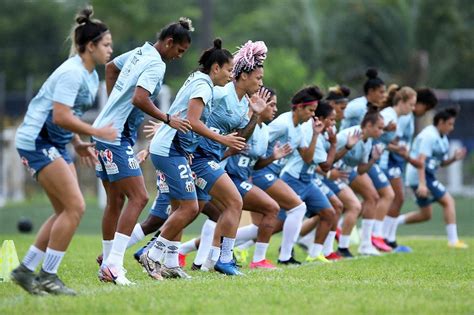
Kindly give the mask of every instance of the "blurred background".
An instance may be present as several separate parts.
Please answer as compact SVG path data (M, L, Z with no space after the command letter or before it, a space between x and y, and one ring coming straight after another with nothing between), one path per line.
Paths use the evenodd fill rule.
M392 83L417 87L433 87L440 100L440 106L455 105L461 107L461 114L456 123L456 128L450 137L454 146L466 146L470 153L466 159L443 171L442 179L455 194L472 197L474 193L474 41L474 2L470 0L294 0L176 0L172 1L142 0L133 1L119 0L84 1L80 0L0 0L0 207L17 202L27 202L36 198L43 199L41 189L24 171L13 145L15 130L25 114L29 100L34 96L50 73L68 57L70 42L67 38L73 25L75 13L87 4L93 5L96 18L105 22L112 31L115 56L141 45L146 41L155 42L157 33L163 26L183 16L191 18L195 27L192 46L182 59L168 63L163 92L157 104L165 110L188 74L197 67L197 60L202 50L210 46L214 37L222 38L224 46L232 52L248 40L264 40L269 49L265 70L264 84L277 90L279 113L288 110L289 100L294 92L305 85L316 84L324 90L335 84L348 85L352 90L351 98L361 95L367 67L376 67L387 86ZM100 205L103 197L93 171L78 165L81 187L91 203ZM151 197L155 195L153 167L150 162L145 162L144 171ZM95 107L84 118L91 123L105 100L100 96ZM417 129L430 122L431 113L424 121L417 122ZM142 134L136 152L146 144ZM104 79L104 68L99 68L99 76ZM1 220L6 218L5 210L0 210Z

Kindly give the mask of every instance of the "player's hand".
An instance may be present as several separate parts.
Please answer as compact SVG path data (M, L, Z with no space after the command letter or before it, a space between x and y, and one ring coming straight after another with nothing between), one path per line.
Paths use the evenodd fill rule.
M76 152L80 157L80 163L89 167L94 167L98 160L95 153L95 145L94 143L84 142L80 141L74 145L74 148Z
M361 131L357 130L353 133L348 135L347 139L346 144L348 147L353 148L362 137L362 135Z
M238 136L238 132L234 132L229 134L222 136L221 141L222 144L230 148L231 148L238 150L243 150L246 146L246 139L242 137Z
M385 128L384 126L384 131L393 132L391 131L396 131L397 125L395 122L391 121L390 121L388 125Z
M180 131L184 133L186 133L191 130L192 130L192 127L189 121L190 120L180 118L179 115L179 113L176 114L169 117L170 120L168 124L169 124L169 126Z
M313 126L312 124L313 129L313 133L316 134L320 134L324 129L324 125L317 117L313 117Z
M330 170L330 174L329 179L334 181L340 179L340 180L347 181L349 177L349 173L338 169L336 168Z
M454 153L454 157L455 161L457 161L461 160L465 158L467 154L467 151L465 147L457 149Z
M420 184L417 189L416 191L416 195L420 197L425 198L427 197L429 192L427 186L424 184Z
M288 143L283 144L285 145L279 145L281 144L277 141L273 149L273 158L276 160L278 160L288 155L292 152L292 148L290 144Z
M162 125L163 124L162 122L158 122L151 120L149 120L147 125L145 125L143 130L146 138L150 138L154 136L154 135Z
M267 89L263 88L260 88L258 92L253 94L250 98L246 95L247 98L249 102L250 107L254 113L258 114L262 113L265 109L267 105L267 102L270 97L270 93Z
M113 125L112 123L100 128L97 128L96 135L99 138L111 141L115 140L117 136L117 130Z
M371 152L372 157L374 160L378 160L382 154L383 150L380 145L374 145L372 149L372 154Z
M328 140L330 144L335 145L337 144L337 138L336 134L333 129L334 128L328 128L327 131L328 136Z
M148 157L150 153L147 147L136 154L136 158L139 164L140 164L145 161Z

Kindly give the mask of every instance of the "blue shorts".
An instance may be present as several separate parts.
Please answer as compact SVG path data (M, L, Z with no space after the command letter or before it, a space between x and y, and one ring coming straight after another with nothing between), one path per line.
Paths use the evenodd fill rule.
M73 163L71 158L69 154L65 148L60 148L56 147L52 144L44 140L40 141L36 140L36 151L30 151L17 148L19 154L23 164L27 169L31 176L37 178L39 172L45 167L51 163L58 158L62 158L69 164Z
M329 199L334 196L335 196L335 193L325 184L319 178L315 178L313 181L325 196Z
M387 169L383 169L384 172L388 179L390 180L402 177L406 163L402 162L399 162L392 159L389 159Z
M378 164L375 164L369 169L368 174L374 185L377 191L391 185L387 177Z
M158 196L156 197L154 202L150 210L150 215L161 218L162 220L166 221L170 215L171 207L168 194L164 194L158 193Z
M191 168L195 175L195 184L197 188L197 196L198 200L210 200L209 192L216 182L222 175L226 173L219 163L210 157L204 157L200 156L194 158L192 162Z
M197 200L196 190L193 175L187 159L183 156L171 156L167 157L154 154L151 154L151 160L157 171L158 180L157 183L160 194L168 194L169 199L178 200Z
M273 185L279 178L279 176L270 170L266 168L260 170L258 170L253 173L252 178L252 183L261 189L265 191Z
M138 162L135 158L135 155L131 143L127 140L122 140L120 145L114 145L96 141L96 153L98 161L96 164L96 176L104 181L113 182L129 177L142 176L142 173Z
M335 180L334 181L326 178L323 178L322 181L327 187L337 195L344 189L348 187L346 183L339 179Z
M359 174L358 175L357 168L355 168L350 171L348 179L348 183L351 184Z
M416 202L419 207L424 207L428 206L432 203L442 198L446 194L446 189L442 183L437 180L434 176L427 173L425 173L427 186L429 193L428 197L424 198L420 197L416 195L416 191L419 185L411 186L411 187L415 193Z
M318 187L312 182L303 182L293 177L286 172L281 178L284 182L288 184L299 196L306 204L307 208L308 216L315 215L324 209L328 209L332 208L332 207L328 199Z
M230 177L231 179L237 188L242 198L253 188L253 185L247 181L237 177L231 176Z

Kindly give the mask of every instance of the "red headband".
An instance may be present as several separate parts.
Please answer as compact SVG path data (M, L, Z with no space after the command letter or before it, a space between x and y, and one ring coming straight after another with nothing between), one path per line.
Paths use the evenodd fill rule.
M314 100L316 101L303 102L303 103L292 104L292 108L295 108L299 106L304 107L312 105L318 105L318 100Z

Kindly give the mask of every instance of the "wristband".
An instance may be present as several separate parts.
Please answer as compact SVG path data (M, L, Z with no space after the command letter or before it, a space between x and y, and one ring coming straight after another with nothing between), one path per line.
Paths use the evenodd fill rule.
M164 122L165 124L169 124L170 122L170 116L167 112L166 114L166 120Z
M349 150L353 149L346 144L345 146L344 146L346 150L351 151Z

